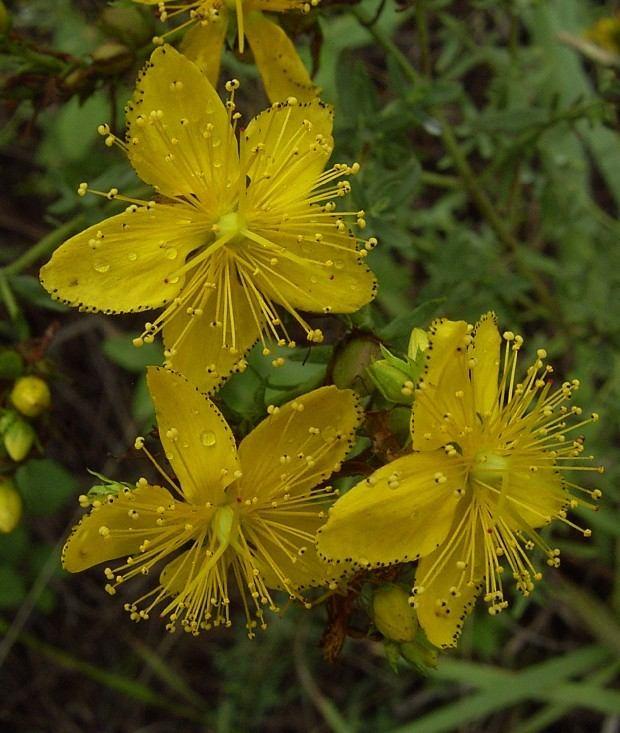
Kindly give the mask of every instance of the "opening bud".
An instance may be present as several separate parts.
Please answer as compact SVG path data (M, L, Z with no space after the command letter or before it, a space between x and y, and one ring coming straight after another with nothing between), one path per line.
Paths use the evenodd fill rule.
M409 593L399 586L395 585L385 585L374 591L372 605L372 612L374 624L384 637L396 642L408 642L414 640L418 626L416 614L409 602Z

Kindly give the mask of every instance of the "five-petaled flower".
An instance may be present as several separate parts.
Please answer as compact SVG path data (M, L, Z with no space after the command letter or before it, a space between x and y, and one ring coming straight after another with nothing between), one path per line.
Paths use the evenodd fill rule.
M180 46L181 51L198 65L215 86L220 74L221 57L231 17L236 17L238 50L243 54L246 38L251 48L256 65L268 96L272 102L282 101L293 95L301 101L309 101L318 95L319 90L313 83L291 40L280 26L263 15L263 11L274 13L293 11L308 13L311 7L318 4L318 0L215 0L173 0L167 3L156 0L134 0L139 3L159 6L161 20L166 20L180 14L186 17L181 27L188 27ZM155 43L163 43L164 37L155 37Z
M412 452L382 467L336 501L318 537L319 553L332 561L352 560L368 568L420 559L410 600L430 641L440 647L454 646L465 618L482 589L492 615L505 607L502 578L507 568L523 593L528 595L541 575L529 555L536 546L545 553L549 566L559 565L559 550L549 546L536 530L557 518L589 536L590 530L579 528L568 519L566 509L579 505L594 506L582 497L598 499L601 491L588 490L563 478L566 471L603 469L583 465L583 437L568 437L586 423L598 419L596 414L570 425L569 418L581 415L581 408L565 406L579 385L576 379L553 390L545 351L541 349L521 382L517 382L517 358L523 340L511 332L504 333L505 349L502 359L501 340L493 315L488 313L474 328L465 322L441 320L432 324L425 372L417 386L411 424Z
M87 311L132 312L164 308L134 343L149 342L163 329L166 365L188 376L200 389L210 390L235 369L244 368L243 354L260 338L266 355L272 342L295 346L278 311L285 310L312 342L322 341L322 331L311 327L299 311L319 313L352 313L374 298L376 283L362 259L377 241L373 237L365 241L353 235L344 221L352 217L360 228L365 227L364 212L337 212L334 199L347 193L351 185L341 177L358 172L359 165L337 164L323 171L332 149L332 110L317 100L302 104L293 99L274 105L252 120L236 142L235 81L227 83L231 96L225 106L196 66L168 45L155 50L127 109L128 128L125 144L116 138L105 124L99 128L109 145L121 145L141 179L155 187L159 197L148 202L129 199L113 189L103 195L130 203L125 211L83 231L62 245L40 272L43 286L56 298ZM89 189L85 182L78 189L84 195Z
M107 591L114 596L119 585L134 577L160 569L159 583L142 597L125 605L133 620L146 619L156 606L169 619L167 627L172 632L178 625L195 634L214 625L230 625L230 585L237 587L251 637L256 626L264 627L263 607L277 610L271 589L279 589L302 601L301 590L325 585L335 589L339 580L316 555L315 532L325 520L325 508L334 492L322 483L338 468L351 446L361 413L355 393L332 386L322 387L279 408L270 407L270 415L242 440L237 449L230 429L213 403L180 375L152 366L148 372L148 384L155 406L160 438L173 475L160 465L138 437L135 446L145 451L165 480L168 488L139 480L134 490L126 486L117 494L94 502L91 512L76 526L63 551L64 568L75 573L100 563L123 559L105 570Z

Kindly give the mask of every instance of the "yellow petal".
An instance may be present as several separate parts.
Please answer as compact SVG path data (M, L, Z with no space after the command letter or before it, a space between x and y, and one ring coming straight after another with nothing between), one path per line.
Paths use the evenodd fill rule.
M200 591L200 585L194 581L204 568L205 558L205 549L195 542L191 548L182 552L165 566L160 573L160 583L169 596L175 596L193 589L195 593Z
M229 207L233 195L229 185L236 181L239 173L237 147L226 110L216 91L197 66L170 46L166 45L156 49L138 81L133 102L128 105L128 155L133 166L140 177L168 196L196 194L199 198L202 208L213 217Z
M230 374L244 367L243 356L259 338L263 319L254 305L254 312L237 278L232 278L230 289L230 301L234 315L234 329L229 314L225 327L222 313L216 312L219 300L214 292L206 302L201 316L191 316L179 309L164 327L164 342L167 350L172 352L166 363L176 371L181 373L203 392L210 392L217 388Z
M468 325L463 321L451 321L444 319L438 319L432 323L429 332L429 346L425 353L425 370L418 384L411 420L412 445L414 450L433 451L449 442L459 440L461 431L464 426L463 415L474 415L473 410L468 409L473 401L473 397L467 360L467 345Z
M219 9L219 16L205 25L198 22L186 32L180 46L181 52L197 65L214 87L216 86L219 78L222 53L227 30L228 18L225 5Z
M463 353L466 347L465 338L469 330L466 321L452 321L442 318L434 320L428 330L429 345L425 353L425 367L423 375L424 382L431 386L437 386L445 369L452 361L456 353Z
M360 409L357 396L350 390L340 390L334 386L326 386L306 394L282 406L260 423L239 445L239 456L243 472L240 488L241 495L247 499L257 495L262 502L282 492L303 494L329 477L349 451L360 419Z
M269 534L253 531L248 537L255 540L256 550L255 560L267 587L282 590L302 590L308 588L324 586L343 575L341 567L336 575L333 567L324 562L318 557L315 543L280 530L279 534L280 542L275 541ZM314 536L326 519L319 517L318 506L313 511L309 511L297 516L293 520L284 518L279 520L276 512L272 512L268 517L274 521L289 521L296 530L301 530Z
M495 315L492 313L482 316L475 329L473 343L473 356L475 360L472 370L472 377L476 412L483 416L488 415L492 412L497 403L498 395L498 383L500 360L500 336Z
M552 467L546 468L540 468L535 472L531 472L525 466L520 470L513 469L507 472L504 485L498 503L498 511L503 510L507 524L513 529L539 528L548 524L567 503L568 499L567 493L563 486L562 478Z
M121 493L109 503L105 502L98 508L94 508L74 528L63 549L62 556L63 567L70 572L78 572L100 563L138 553L140 546L146 538L151 536L144 530L152 530L153 536L163 531L156 523L157 518L156 507L169 505L173 498L167 490L158 486L145 486L137 488L126 495ZM145 507L152 507L153 511L139 511L136 519L130 518L128 512L133 509ZM132 530L136 533L135 537L131 535Z
M243 210L251 211L267 204L276 213L283 207L290 209L291 203L304 201L320 176L333 149L332 129L333 125L333 109L316 99L310 102L293 105L286 103L279 103L262 112L251 121L243 134L241 152L242 166L251 180Z
M299 245L295 235L283 234L258 230L257 235L275 245L277 249L275 259L269 251L253 250L253 255L262 265L256 278L261 288L273 301L282 305L289 311L296 309L318 313L353 313L374 298L377 286L375 277L355 250L355 240L348 235L336 233L327 235L321 244L305 242ZM312 232L312 223L307 223L308 232Z
M55 251L51 259L40 271L42 286L55 298L73 306L82 306L87 310L102 310L110 313L139 311L159 307L175 298L182 285L182 280L171 277L190 252L204 240L196 225L202 216L188 206L157 204L153 207L140 207L131 213L125 212L100 222L68 240Z
M181 375L156 367L148 367L147 382L154 403L160 438L166 455L179 481L184 495L192 504L219 504L225 500L224 489L233 481L235 472L240 469L234 438L225 420L211 401Z
M431 643L442 648L455 646L461 631L465 618L472 610L481 587L483 570L481 561L472 574L470 568L460 569L456 564L467 556L465 541L469 534L460 533L459 538L448 551L443 545L434 552L420 560L416 575L416 584L425 586L423 592L416 597L416 609L419 622ZM477 546L482 547L482 537L477 537ZM462 517L462 512L457 512L455 523ZM431 573L431 582L423 582ZM477 557L482 558L483 554L479 552ZM440 572L434 572L440 567Z
M446 456L443 451L406 455L386 465L342 496L330 510L329 519L318 535L318 547L320 555L337 562L350 559L366 567L378 567L399 562L412 561L433 551L444 539L451 525L458 498L454 491L463 487L464 473L458 462Z
M292 42L280 26L268 19L259 12L249 12L245 19L245 34L254 54L255 60L269 99L273 102L283 101L292 96L301 101L309 101L317 96L321 92L313 83Z

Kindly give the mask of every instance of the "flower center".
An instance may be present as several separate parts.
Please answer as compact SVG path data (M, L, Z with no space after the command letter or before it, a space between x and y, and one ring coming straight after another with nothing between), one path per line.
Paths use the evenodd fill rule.
M235 542L239 529L239 525L236 512L231 504L229 504L218 507L212 519L212 527L215 535L220 543L220 547L227 547Z
M496 487L509 469L510 465L509 459L494 452L489 450L481 450L475 456L470 472L470 482L478 482Z
M229 244L233 244L238 242L242 239L241 235L241 231L246 228L247 222L244 216L237 211L233 211L222 216L216 224L217 232L217 237L232 236Z

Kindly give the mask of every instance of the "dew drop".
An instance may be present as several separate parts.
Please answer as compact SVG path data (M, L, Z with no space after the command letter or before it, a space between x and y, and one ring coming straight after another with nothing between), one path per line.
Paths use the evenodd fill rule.
M334 267L339 270L342 270L345 266L345 265L344 261L339 259L334 262Z
M133 262L137 260L137 253L133 252L129 252L131 253L128 253L128 259Z
M216 437L213 431L202 431L200 438L202 445L206 447L210 447L214 446L216 442Z
M104 262L98 261L94 263L94 267L95 271L101 273L105 273L109 271L110 269L110 264Z
M337 436L337 432L334 426L327 426L321 430L321 436L324 441L330 443L334 441Z
M178 253L177 249L173 248L168 248L164 251L166 252L166 257L171 260L173 260L177 258Z

